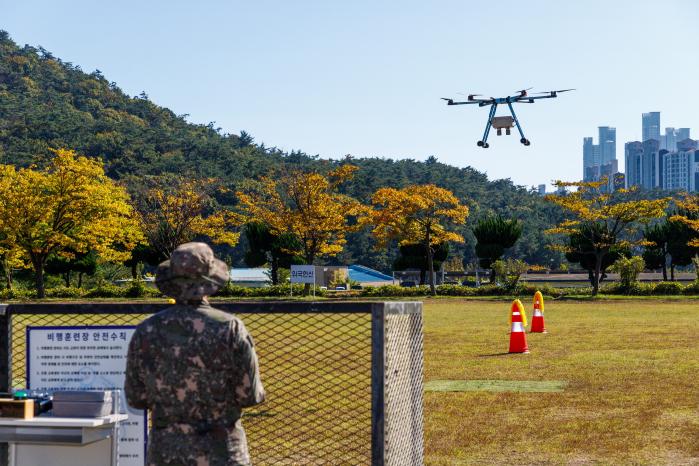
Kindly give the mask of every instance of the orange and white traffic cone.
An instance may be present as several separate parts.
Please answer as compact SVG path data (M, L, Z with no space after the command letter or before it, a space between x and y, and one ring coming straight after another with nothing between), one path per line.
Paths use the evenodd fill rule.
M525 310L520 300L516 299L512 304L510 316L510 320L511 328L509 353L529 353L529 352L526 340L525 328L527 323Z
M534 296L534 309L532 319L532 323L530 333L547 333L544 323L544 303L543 296L540 291L537 291Z

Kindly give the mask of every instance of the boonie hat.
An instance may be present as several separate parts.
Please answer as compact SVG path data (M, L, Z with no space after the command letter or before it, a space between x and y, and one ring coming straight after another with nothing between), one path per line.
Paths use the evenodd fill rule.
M155 284L162 293L179 301L186 301L199 299L213 294L226 284L229 279L229 270L225 262L215 258L212 250L206 243L198 242L189 242L178 246L172 253L169 260L162 262L157 268L155 280Z

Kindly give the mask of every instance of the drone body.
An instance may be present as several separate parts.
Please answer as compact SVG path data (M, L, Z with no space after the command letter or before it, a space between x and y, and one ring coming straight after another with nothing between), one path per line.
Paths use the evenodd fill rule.
M441 98L447 101L447 105L459 105L476 104L480 107L486 106L490 106L490 111L482 140L477 142L478 147L489 148L487 141L491 127L495 128L498 136L502 135L502 130L505 129L507 135L511 134L510 129L516 126L521 137L520 142L526 146L530 146L530 141L525 137L512 105L514 103L534 103L539 99L556 98L560 92L567 92L575 89L568 89L551 91L536 93L545 95L530 96L527 92L529 89L519 91L517 95L500 98L491 97L487 99L476 98L479 94L470 94L466 101L457 102L450 98ZM495 116L497 105L508 105L511 116Z

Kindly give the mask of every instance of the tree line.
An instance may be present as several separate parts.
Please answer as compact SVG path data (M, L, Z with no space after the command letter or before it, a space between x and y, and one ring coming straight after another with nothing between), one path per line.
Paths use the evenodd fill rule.
M465 223L470 213L468 204L448 190L432 184L412 185L399 189L388 187L378 189L366 204L340 191L342 186L352 180L360 170L349 163L325 174L299 170L283 171L248 182L241 190L231 193L214 178L193 179L170 176L146 179L139 185L119 183L106 176L102 162L59 148L45 165L22 168L0 164L0 259L7 287L12 287L12 270L19 268L32 268L38 297L44 297L44 272L62 273L70 286L70 272L90 273L98 262L120 262L131 267L134 280L140 278L140 264L155 265L166 258L181 243L201 238L218 245L236 246L242 234L247 240L245 259L249 266L270 265L273 283L279 283L279 270L296 263L314 264L342 254L349 233L364 229L372 233L374 250L399 249L396 269L415 267L427 274L431 292L435 294L435 270L448 258L450 246L465 241L457 228ZM557 183L562 187L577 187L573 193L547 196L547 200L567 210L569 217L546 233L567 238L555 246L564 252L570 262L576 262L589 271L594 295L609 265L632 256L633 248L642 246L645 266L663 268L669 262L672 276L675 265L688 265L699 251L699 203L694 195L675 201L676 210L668 210L671 199L634 199L633 191L601 192L602 182ZM523 231L519 221L493 215L480 218L473 229L480 268L491 269L490 280L511 275L506 269L526 265L500 262L507 249L512 250ZM215 203L216 192L236 198L234 210Z
M251 263L272 263L277 269L293 259L312 265L322 258L336 256L344 249L347 232L370 227L379 247L388 247L393 243L422 245L426 253L434 293L434 245L464 241L451 227L465 223L469 210L450 191L431 184L409 186L403 189L381 188L375 192L369 206L339 191L339 186L354 177L357 166L343 165L325 175L311 171L290 171L274 177L264 177L233 194L239 202L235 210L215 205L213 194L222 188L209 178L191 180L183 177L152 180L131 191L106 176L101 162L64 149L58 149L44 167L17 168L12 165L0 165L0 254L8 288L12 286L12 269L29 266L34 272L37 297L45 297L44 276L47 263L63 263L63 269L69 273L71 260L78 268L88 255L102 261L119 261L132 265L135 277L141 262L153 264L168 257L179 244L203 237L215 244L236 245L242 229L251 241L246 256Z

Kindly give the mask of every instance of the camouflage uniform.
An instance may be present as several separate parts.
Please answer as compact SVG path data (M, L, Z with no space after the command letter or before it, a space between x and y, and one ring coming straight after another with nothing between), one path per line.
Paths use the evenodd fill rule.
M136 409L150 409L152 425L148 441L148 465L210 465L250 465L245 434L240 420L242 408L264 401L264 390L260 381L257 360L252 339L239 318L212 308L204 297L214 292L227 280L228 269L224 263L215 259L209 247L202 243L188 243L176 248L169 261L160 265L155 282L163 292L176 299L175 305L149 318L138 326L129 345L126 374L125 391L129 404Z

